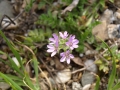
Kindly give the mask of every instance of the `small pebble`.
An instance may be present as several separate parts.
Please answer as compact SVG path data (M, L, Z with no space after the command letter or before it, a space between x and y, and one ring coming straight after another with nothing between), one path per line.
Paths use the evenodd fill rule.
M55 78L57 83L64 83L68 82L71 78L71 73L70 69L65 69L57 73L56 77Z
M94 83L95 79L95 76L88 71L85 71L82 76L81 81L83 87L88 84L90 84Z
M72 90L82 90L82 87L79 82L72 82Z
M79 56L82 57L85 55L82 53L80 53Z
M86 60L84 63L84 64L86 68L87 71L88 69L88 71L96 73L97 71L98 70L96 65L93 60Z
M82 90L89 90L91 86L91 84L88 84L84 86Z

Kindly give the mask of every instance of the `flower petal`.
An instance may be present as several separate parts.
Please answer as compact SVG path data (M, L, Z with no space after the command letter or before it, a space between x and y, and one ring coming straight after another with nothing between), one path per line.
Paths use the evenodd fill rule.
M55 40L59 38L58 37L54 32L53 36Z
M61 55L59 56L64 56L64 52L63 52L59 54Z
M52 52L56 49L52 48L54 49L48 49L47 52Z
M49 48L54 48L54 46L49 44L49 45L46 46Z
M73 40L74 45L75 44L78 44L80 42L77 40Z
M68 47L70 43L68 42L66 42L66 44Z
M52 58L57 52L55 50L51 55Z
M64 33L65 37L66 36L68 35L66 30Z
M74 57L71 53L69 56L70 58L74 58Z
M73 45L74 48L78 48L78 45Z
M64 62L66 58L65 56L61 58L60 61L60 62Z
M59 32L60 37L64 38L62 37L64 37L62 33L63 32Z
M67 58L67 63L70 64L70 58Z
M70 49L73 50L75 48L71 46Z

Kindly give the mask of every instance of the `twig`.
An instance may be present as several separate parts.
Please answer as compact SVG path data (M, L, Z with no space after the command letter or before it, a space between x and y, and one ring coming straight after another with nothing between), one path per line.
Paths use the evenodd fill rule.
M85 70L86 70L85 66L84 68L79 69L72 72L72 74Z
M8 25L6 25L6 26L1 28L1 30L3 30L9 26L10 24L14 24L15 25L17 23L13 22L20 17L24 11L24 10L21 12L12 20L9 16L5 15L3 17L0 22L1 25L2 23L2 22L6 16L10 21L9 20Z
M3 23L1 22L5 19L3 18L6 17L10 20L8 24L9 25L5 25L7 26L1 28L1 30L4 30L6 28L12 23L15 25L14 21L12 19L6 15L4 15L0 22L1 25Z
M54 80L57 86L57 83L54 77L51 72L51 71L42 59L42 58L38 56L38 58L46 67L51 76Z
M64 14L68 11L72 11L72 9L76 7L78 5L79 1L80 0L73 0L73 2L60 13L63 14Z
M38 67L39 69L45 77L48 82L50 86L50 90L52 90L53 89L50 81L46 75L45 74L40 67Z

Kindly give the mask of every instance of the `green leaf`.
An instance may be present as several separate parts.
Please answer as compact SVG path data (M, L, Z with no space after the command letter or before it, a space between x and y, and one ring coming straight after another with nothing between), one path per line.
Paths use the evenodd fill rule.
M19 67L18 67L12 59L12 58L8 56L8 60L9 59L11 64L10 65L11 69L12 68L18 73L22 76L24 76L23 73L23 71L22 73Z
M106 90L111 90L111 89L113 86L116 74L116 64L114 59L113 57L112 69L112 73L111 71L110 77L108 81L108 89Z
M97 80L96 85L94 90L99 90L100 80L99 76L97 76Z
M41 1L38 5L38 9L40 9L44 7L46 3L43 1Z
M105 0L100 0L100 2L99 3L103 6L101 7L105 7Z
M24 82L23 84L23 79L17 76L12 75L8 74L5 75L7 76L13 80L15 83L16 81L18 85L21 86L25 86Z
M112 90L116 90L120 89L120 82L116 84L112 89Z
M104 72L107 73L108 73L109 69L108 66L105 66L103 69Z
M114 2L114 0L108 0L111 1L113 4Z
M0 76L14 89L12 90L23 90L21 87L10 78L4 74L0 72Z
M99 70L103 70L105 66L102 64L99 66Z
M36 85L35 87L39 88L39 84L38 77L38 62L36 58L37 57L33 57L33 61L32 59L34 65L32 66L34 67L36 80L37 80Z
M22 63L21 57L18 52L14 49L10 42L6 37L0 29L0 34L5 40L7 44L17 59L20 64L21 67L24 72L24 67Z
M32 81L31 81L29 76L26 72L25 76L26 75L23 80L24 80L24 84L28 87L31 89L29 90L36 90L34 85Z
M112 61L112 71L109 78L108 82L108 86L107 90L114 90L112 88L113 86L116 74L116 66L115 59L114 55L109 47L105 42L101 40L105 45L108 49L111 55L113 63Z
M102 60L97 60L96 59L95 64L100 65L103 63Z

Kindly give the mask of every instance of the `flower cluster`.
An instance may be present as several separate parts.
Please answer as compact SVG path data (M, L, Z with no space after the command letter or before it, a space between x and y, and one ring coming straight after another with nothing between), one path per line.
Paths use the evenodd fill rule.
M61 58L60 61L61 62L67 61L68 64L70 64L70 59L74 58L75 57L71 54L73 49L76 48L78 48L78 44L79 42L75 37L75 35L70 35L66 32L68 31L63 32L65 33L59 32L59 37L58 35L54 33L52 36L54 37L50 38L49 37L49 42L50 42L48 46L47 44L48 49L47 52L51 53L51 57L52 57L56 54L59 53L59 52L61 49L65 52L61 52L60 55Z

